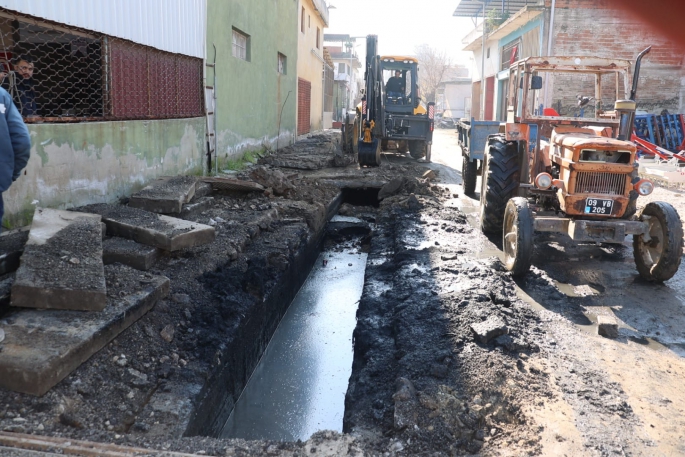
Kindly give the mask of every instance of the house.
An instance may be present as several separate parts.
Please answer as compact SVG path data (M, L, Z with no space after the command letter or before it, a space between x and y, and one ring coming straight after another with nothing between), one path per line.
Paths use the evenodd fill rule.
M0 63L7 74L2 83L20 102L21 74L13 72L17 58L32 60L34 69L32 78L37 109L35 113L24 112L32 140L31 156L25 171L5 195L5 226L24 225L30 221L36 205L57 208L68 208L96 202L111 202L138 190L156 176L202 172L205 161L205 114L202 90L204 69L206 0L120 0L116 2L100 2L97 9L87 0L54 3L40 0L0 0Z
M297 135L301 135L331 127L332 121L332 106L328 116L324 116L324 82L328 71L328 78L332 81L333 70L324 58L323 43L324 29L329 25L329 16L328 7L325 0L299 0L299 24L297 62Z
M472 81L468 74L468 69L463 66L457 66L447 70L443 81L438 86L436 92L436 112L440 113L442 116L456 119L465 118L470 118L471 114Z
M210 140L210 147L216 147L219 159L218 170L228 161L240 158L246 153L285 146L293 142L296 135L296 118L298 94L298 1L257 2L250 0L207 0L206 73L206 91L207 105L216 117L216 134L215 145ZM209 131L213 133L213 120L210 114Z
M544 55L612 57L633 60L640 51L651 45L653 50L643 60L637 99L639 109L658 113L665 109L672 113L685 111L685 81L684 52L678 46L638 19L621 10L614 9L612 3L589 0L510 0L506 2L461 0L457 6L453 16L479 18L480 24L463 38L464 50L473 51L474 57L472 96L473 104L472 114L476 119L505 120L508 83L508 67L513 62L527 57ZM562 114L574 112L577 94L574 89L558 84L554 88L554 100L544 100L545 107L553 107ZM486 32L482 31L485 17Z
M354 48L353 38L348 35L336 34L324 34L324 43L330 43L325 47L330 53L334 67L334 77L335 83L333 108L333 115L334 127L339 126L348 111L353 111L359 102L361 101L360 90L363 84L363 80L360 76L359 71L361 64Z

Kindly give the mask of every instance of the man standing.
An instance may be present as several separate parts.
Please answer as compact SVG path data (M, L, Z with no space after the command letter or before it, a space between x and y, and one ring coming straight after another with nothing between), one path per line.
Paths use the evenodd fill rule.
M19 177L21 172L26 165L29 158L31 145L29 132L19 112L15 106L9 93L4 89L0 87L0 192L5 192L15 180ZM4 204L0 193L0 221L4 213Z

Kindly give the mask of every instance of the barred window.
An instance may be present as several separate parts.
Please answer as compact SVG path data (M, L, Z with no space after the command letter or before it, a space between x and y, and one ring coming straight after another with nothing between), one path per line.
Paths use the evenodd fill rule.
M278 53L278 66L277 68L278 72L282 74L286 74L287 68L287 60L285 55L280 53Z
M146 119L202 116L204 112L202 90L202 59L165 52L124 40L28 17L0 8L0 85L10 93L26 122L69 122L100 121L106 119Z
M248 54L247 50L248 42L248 36L242 33L234 28L232 34L233 56L243 60L248 60Z
M319 49L320 49L320 30L317 26L316 35L316 48Z

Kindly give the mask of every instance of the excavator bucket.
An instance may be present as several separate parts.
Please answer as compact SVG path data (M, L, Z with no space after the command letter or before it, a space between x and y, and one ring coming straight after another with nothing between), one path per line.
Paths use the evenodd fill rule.
M381 153L380 140L377 138L373 138L371 142L365 142L362 140L358 140L358 161L361 166L379 166L381 162Z

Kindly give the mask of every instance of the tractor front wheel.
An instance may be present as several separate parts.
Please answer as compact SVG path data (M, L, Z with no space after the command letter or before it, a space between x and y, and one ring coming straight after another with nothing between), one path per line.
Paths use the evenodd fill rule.
M649 239L645 241L645 235L633 235L634 258L638 272L643 279L654 282L663 282L673 277L679 268L683 251L683 227L679 215L673 206L668 203L656 201L648 203L639 216L640 221L647 222Z
M505 256L505 266L515 277L524 275L529 271L533 250L533 236L534 230L533 215L526 198L520 197L516 197L509 200L505 209L503 229L503 248Z

